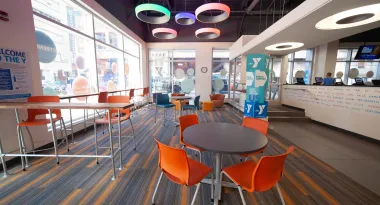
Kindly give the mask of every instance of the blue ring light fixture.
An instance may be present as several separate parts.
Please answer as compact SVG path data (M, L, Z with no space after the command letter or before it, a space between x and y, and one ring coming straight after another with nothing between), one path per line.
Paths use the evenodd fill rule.
M180 12L182 13L178 13L175 17L176 24L177 23L181 25L191 25L195 23L196 19L195 15L191 13L185 12Z

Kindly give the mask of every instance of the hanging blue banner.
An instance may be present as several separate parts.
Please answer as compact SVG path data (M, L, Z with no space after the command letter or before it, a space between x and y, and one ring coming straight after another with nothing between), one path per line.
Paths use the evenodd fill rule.
M266 89L268 85L270 57L266 55L262 54L248 54L246 62L246 99L244 109L244 115L249 117L260 118L267 118L268 103L265 99L265 95Z

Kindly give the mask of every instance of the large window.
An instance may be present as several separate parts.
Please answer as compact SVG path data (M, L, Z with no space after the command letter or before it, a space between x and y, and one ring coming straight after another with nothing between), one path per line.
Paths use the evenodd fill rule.
M350 48L348 49L339 49L337 55L337 60L335 69L335 73L334 77L336 77L338 72L342 72L343 74L343 79L345 83L346 84L351 85L356 82L355 81L354 79L349 77L349 72L352 68L353 70L357 69L358 73L357 77L365 79L364 80L364 81L369 83L374 79L379 79L380 77L380 61L379 59L371 60L355 60L355 57L358 50L357 48Z
M159 92L178 93L185 93L195 97L195 50L163 50L151 49L149 52L149 61L151 72L151 88L153 93Z
M289 64L287 72L287 82L290 84L296 83L296 78L302 76L304 79L305 84L310 84L311 80L312 67L313 63L313 52L312 48L307 50L303 50L293 53L289 54L288 57Z
M98 16L71 0L32 0L37 44L40 65L43 90L43 95L52 95L65 96L96 93L100 91L107 91L122 90L128 88L141 88L142 80L140 65L140 45L120 31L113 25L103 20ZM73 112L73 118L83 118L83 112ZM71 102L85 102L86 98L71 99ZM87 102L96 101L96 97L88 97ZM66 120L70 116L64 111L63 116Z
M212 77L212 93L224 94L227 99L229 88L228 90L229 80L229 50L220 50L214 49L213 52L213 56Z

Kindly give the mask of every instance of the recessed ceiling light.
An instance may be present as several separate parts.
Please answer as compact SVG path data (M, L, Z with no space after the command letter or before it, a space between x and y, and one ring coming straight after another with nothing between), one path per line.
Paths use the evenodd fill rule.
M195 33L196 37L200 39L214 39L219 37L220 35L220 30L215 28L202 28L195 31Z
M298 42L283 42L285 43L280 43L269 46L266 47L265 50L276 51L288 50L298 48L303 46L305 44Z
M220 3L208 3L198 7L195 11L195 15L198 21L205 23L217 23L225 20L229 17L230 13L230 7L224 4ZM213 16L208 13L211 11L212 11L215 10L222 12L219 15L215 15Z
M370 5L356 8L341 12L326 18L318 22L315 26L317 29L326 30L330 30L347 28L354 27L371 23L375 22L380 20L380 4L372 4L374 5Z
M157 29L153 29L152 32L153 36L160 39L173 39L177 37L177 31L174 30L169 28L155 28Z

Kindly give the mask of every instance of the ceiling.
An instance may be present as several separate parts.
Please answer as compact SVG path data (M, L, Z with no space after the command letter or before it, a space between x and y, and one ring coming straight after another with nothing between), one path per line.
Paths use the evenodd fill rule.
M331 30L319 30L314 26L322 19L340 12L355 8L379 3L379 0L307 0L269 28L242 47L239 52L235 53L230 57L232 58L242 54L253 53L265 53L273 55L284 55L295 51L314 47L350 36L346 39L356 40L352 38L357 38L364 39L363 34L353 35L364 32L364 35L371 36L375 31L379 32L376 28L380 28L380 21L350 28ZM305 45L297 49L278 51L269 51L265 50L265 47L282 42L301 42ZM371 38L372 41L380 35ZM375 29L373 32L368 30ZM366 34L366 31L370 31Z
M205 40L208 42L234 42L242 35L257 35L276 22L303 2L305 0L259 0L257 4L251 9L247 11L251 4L255 0L222 0L218 1L212 0L169 0L95 0L136 34L147 42L202 42L202 40L197 39L194 34L197 29L205 27L217 27L221 32L221 36L213 40ZM225 21L215 24L205 24L197 21L195 24L188 26L179 25L174 20L175 14L183 11L194 12L199 6L212 2L219 2L228 5L231 9L230 17ZM136 18L134 9L137 5L150 2L165 6L171 11L171 19L168 23L159 25L153 25L145 23ZM177 38L170 40L163 40L153 37L151 33L152 29L159 27L168 27L174 29L178 32ZM157 13L149 12L148 15L153 16L158 15ZM217 13L212 11L211 15Z

